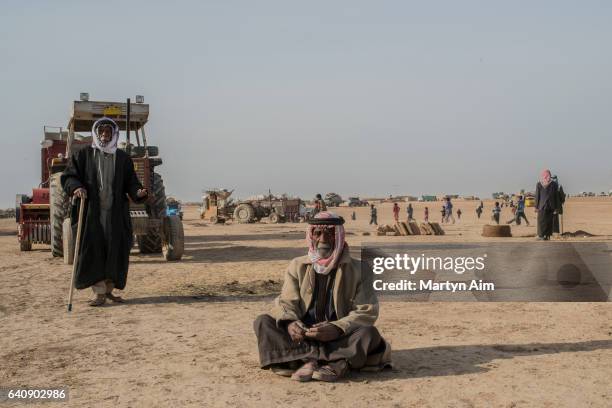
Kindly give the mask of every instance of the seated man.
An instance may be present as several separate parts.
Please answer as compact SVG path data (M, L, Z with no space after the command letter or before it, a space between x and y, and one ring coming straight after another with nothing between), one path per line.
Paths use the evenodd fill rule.
M377 329L373 326L378 316L378 303L370 280L362 275L359 261L351 258L345 239L343 219L329 212L321 212L309 221L310 226L307 233L308 255L292 260L285 275L283 287L270 314L261 315L255 320L254 327L258 342L261 368L270 368L279 375L289 376L298 381L308 381L312 379L331 382L341 378L349 369L378 370L390 365L391 347L382 338Z

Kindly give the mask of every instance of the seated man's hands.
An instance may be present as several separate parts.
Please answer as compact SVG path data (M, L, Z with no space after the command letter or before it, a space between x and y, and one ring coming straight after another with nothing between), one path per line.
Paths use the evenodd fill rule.
M314 325L305 332L305 337L311 339L323 342L333 341L340 337L343 333L342 329L328 322L322 322Z
M303 327L304 327L303 323L301 321L297 320L290 323L287 327L287 329L288 333L293 341L297 343L301 342L305 339L304 335L306 331Z
M144 189L139 189L136 194L138 198L142 198L147 196L148 194L148 193L147 189L146 189L142 188Z
M74 190L73 195L78 198L87 198L87 192L85 188L81 187Z

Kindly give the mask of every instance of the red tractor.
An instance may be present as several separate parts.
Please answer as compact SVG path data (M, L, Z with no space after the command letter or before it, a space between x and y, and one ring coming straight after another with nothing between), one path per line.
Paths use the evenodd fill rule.
M70 200L66 196L60 184L61 173L66 168L70 155L82 145L91 145L91 136L83 136L78 132L90 132L94 122L102 117L111 117L126 134L126 141L119 147L125 150L132 158L137 176L143 185L149 192L149 197L144 204L130 203L130 213L134 234L141 253L163 253L166 260L180 260L184 250L184 237L182 221L178 215L167 215L165 190L161 175L155 171L155 167L163 164L157 146L148 146L144 126L148 122L149 106L142 102L142 97L137 96L135 104L111 102L89 101L88 94L81 94L81 100L73 102L67 130L52 131L46 127L42 144L41 177L40 189L35 189L32 197L17 195L16 212L21 250L30 250L32 243L50 244L53 256L64 257L65 263L71 263L74 244L70 226ZM131 144L130 131L135 133L136 145Z
M58 162L65 162L64 157L66 153L68 132L64 129L44 126L44 138L41 144L41 180L38 188L33 188L31 196L19 193L16 197L16 221L18 225L18 239L21 251L30 251L33 244L44 244L49 245L58 244L55 238L59 232L60 239L59 243L61 257L61 243L62 225L56 226L59 230L54 231L51 221L50 188L50 183L59 184L59 174L66 165L58 167ZM92 143L79 140L74 144ZM52 178L52 173L57 173L56 178Z

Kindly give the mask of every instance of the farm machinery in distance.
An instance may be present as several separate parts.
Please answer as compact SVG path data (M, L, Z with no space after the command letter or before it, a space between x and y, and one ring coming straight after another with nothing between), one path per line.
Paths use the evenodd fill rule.
M298 222L304 214L304 205L300 198L276 197L270 193L267 195L235 202L230 197L233 191L222 189L206 190L203 197L203 201L200 213L200 218L213 223L224 223L229 220L234 220L240 223L248 223L257 222L267 217L270 223Z

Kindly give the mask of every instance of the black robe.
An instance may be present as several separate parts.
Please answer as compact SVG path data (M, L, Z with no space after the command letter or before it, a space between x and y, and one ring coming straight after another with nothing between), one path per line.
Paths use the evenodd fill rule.
M131 158L122 150L116 150L114 181L113 179L113 201L111 213L110 239L106 242L100 219L100 201L97 174L97 169L93 148L88 146L74 153L61 177L62 187L70 198L77 188L84 187L87 191L87 198L84 213L84 220L81 234L80 253L78 258L75 283L76 289L83 289L108 278L113 281L116 289L124 289L126 284L129 260L129 254L133 244L132 226L129 211L128 195L134 202L141 202L147 199L137 199L137 191L143 188L136 175ZM78 221L79 200L77 199L71 210L73 234L76 240L76 229Z
M558 190L558 185L555 181L551 181L545 188L539 181L536 186L535 201L535 207L538 211L537 216L537 235L540 237L550 237L553 232L553 226L555 214L560 208Z

